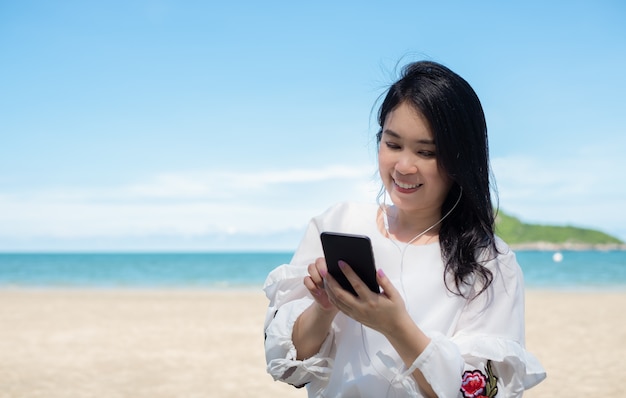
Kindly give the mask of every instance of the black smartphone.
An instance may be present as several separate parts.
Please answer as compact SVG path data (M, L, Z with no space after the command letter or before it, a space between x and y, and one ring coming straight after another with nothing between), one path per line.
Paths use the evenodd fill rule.
M371 242L368 236L331 232L322 232L320 236L328 271L338 282L344 289L349 291L356 296L357 294L339 267L338 263L341 259L348 264L368 287L372 291L376 293L380 293L380 289L376 279L376 270Z

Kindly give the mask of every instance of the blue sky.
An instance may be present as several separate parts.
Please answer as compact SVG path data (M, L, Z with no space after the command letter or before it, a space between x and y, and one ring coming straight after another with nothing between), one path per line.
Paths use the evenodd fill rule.
M597 228L626 240L626 161L623 153L626 148L626 5L620 1L433 2L419 1L361 2L278 2L112 1L23 1L0 4L0 251L87 250L294 250L309 219L339 200L373 201L377 192L374 103L397 74L397 65L422 58L444 63L467 79L480 96L488 120L492 166L498 187L500 208L526 221Z

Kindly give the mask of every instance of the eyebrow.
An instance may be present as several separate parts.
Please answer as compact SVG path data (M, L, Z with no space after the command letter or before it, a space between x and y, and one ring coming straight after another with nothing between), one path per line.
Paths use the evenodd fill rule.
M397 139L403 139L403 137L399 134L393 131L394 130L385 129L382 134L386 134L393 137ZM420 144L435 145L435 141L434 140L426 139L420 139L415 141L415 142Z

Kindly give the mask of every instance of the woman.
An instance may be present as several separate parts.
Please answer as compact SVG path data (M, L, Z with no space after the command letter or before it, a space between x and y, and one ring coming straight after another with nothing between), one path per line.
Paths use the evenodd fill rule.
M524 295L522 274L512 251L494 233L494 214L490 193L487 130L480 100L466 81L444 66L431 62L418 62L406 66L400 79L390 87L379 111L378 159L384 197L389 196L391 204L368 205L351 203L338 204L312 220L290 264L280 266L268 275L264 289L270 301L265 324L265 343L268 371L274 378L300 387L306 385L310 397L516 397L545 378L545 372L536 359L524 349ZM340 262L340 267L357 292L357 297L341 288L327 271L319 236L324 231L369 235L372 242L381 294L370 291L346 263Z

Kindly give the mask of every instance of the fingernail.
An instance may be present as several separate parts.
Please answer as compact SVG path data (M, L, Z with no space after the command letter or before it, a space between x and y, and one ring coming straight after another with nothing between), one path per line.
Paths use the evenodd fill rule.
M341 268L345 268L347 265L347 263L342 260L338 261L338 266Z
M320 276L321 274L322 278L325 278L327 274L327 271L325 270L320 270Z
M377 272L380 278L381 277L385 277L385 274L383 270L382 269L378 269Z

